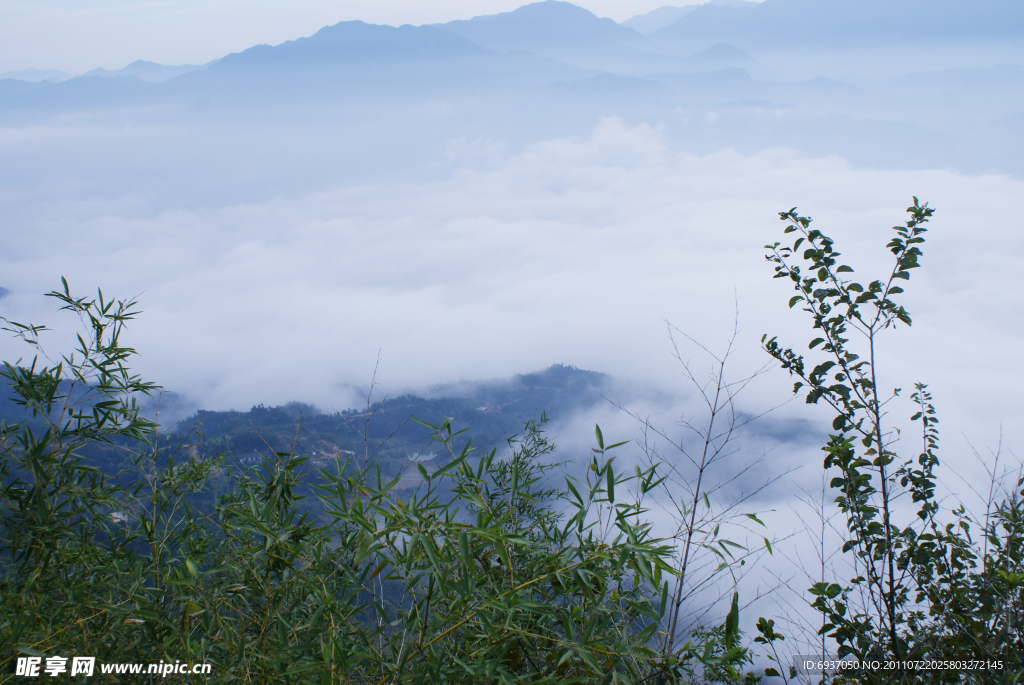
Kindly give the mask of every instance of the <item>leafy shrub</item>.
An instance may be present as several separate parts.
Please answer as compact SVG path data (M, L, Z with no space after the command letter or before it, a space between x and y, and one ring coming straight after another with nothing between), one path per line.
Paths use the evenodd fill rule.
M911 420L920 423L922 450L915 456L901 459L894 448L900 432L886 421L899 390L883 396L878 375L878 345L881 332L912 320L898 298L913 269L919 266L926 224L934 211L915 197L905 224L894 228L895 234L886 246L894 257L892 269L881 278L865 283L850 279L855 270L841 263L833 239L810 227L811 219L797 215L795 209L779 214L795 240L790 247L777 242L766 247L777 278L788 281L795 291L788 306L800 305L810 318L815 336L806 347L818 357L814 362L766 335L762 340L765 350L796 378L794 394L806 393L807 403L827 403L835 412L824 461L847 530L842 552L851 554L857 576L846 582L817 582L810 590L814 606L826 620L819 633L833 640L839 657L894 662L896 670L844 671L835 680L865 682L1015 682L1024 670L1021 624L1024 617L1024 566L1021 549L1024 538L1024 481L1018 478L998 503L990 497L983 522L973 520L962 504L952 510L953 521L943 521L936 493L939 437L936 412L926 386L918 384L912 398L915 410ZM895 502L908 496L915 510L906 522L897 520ZM760 642L769 646L784 639L762 618ZM906 662L956 662L953 668L906 668ZM993 471L993 494L1002 487ZM980 526L980 537L971 535Z

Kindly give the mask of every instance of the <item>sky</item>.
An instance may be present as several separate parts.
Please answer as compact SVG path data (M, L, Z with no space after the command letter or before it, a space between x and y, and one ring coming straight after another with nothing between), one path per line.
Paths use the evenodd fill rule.
M270 0L169 0L135 1L3 0L0 4L0 73L30 68L62 70L76 75L95 68L120 69L138 58L165 64L200 64L261 43L274 45L314 33L323 26L350 20L392 25L436 23L513 10L525 3L514 0L298 0L286 3ZM665 0L583 0L574 3L600 16L622 21L665 5ZM681 0L667 4L679 6L693 3Z

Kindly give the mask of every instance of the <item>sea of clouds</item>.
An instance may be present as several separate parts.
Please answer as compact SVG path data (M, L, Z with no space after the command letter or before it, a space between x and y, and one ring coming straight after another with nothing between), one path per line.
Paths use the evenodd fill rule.
M380 350L383 378L395 392L453 380L498 377L563 362L670 389L678 385L664 318L712 348L724 344L738 311L737 364L754 368L766 359L758 340L767 332L798 345L811 336L801 312L787 310L788 288L772 278L762 245L782 238L777 212L796 205L835 241L863 279L881 274L889 266L884 245L914 194L937 208L922 262L903 298L916 324L887 334L880 353L887 384L908 391L917 379L929 383L951 426L984 441L1018 423L1022 407L1015 388L1021 377L1022 221L1015 208L1023 182L1006 176L969 176L946 170L868 170L854 168L839 157L811 158L780 148L745 156L728 149L701 156L671 150L656 126L630 126L615 118L603 120L587 135L539 141L507 154L499 141L453 139L448 146L448 170L432 179L343 184L315 191L227 204L156 201L141 194L43 192L7 189L2 196L5 216L19 220L1 260L7 296L0 308L9 319L68 327L43 295L65 277L80 295L98 288L118 297L138 295L145 314L132 324L127 338L141 353L137 366L146 376L215 410L301 400L332 410L351 406L353 387L367 381ZM778 373L758 391L769 405L783 399L790 383ZM5 359L18 353L16 341L1 341Z

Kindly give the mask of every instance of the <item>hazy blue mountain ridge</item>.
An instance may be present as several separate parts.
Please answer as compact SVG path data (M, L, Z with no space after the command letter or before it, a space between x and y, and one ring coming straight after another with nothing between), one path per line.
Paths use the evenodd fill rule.
M588 10L560 0L546 0L521 7L514 11L437 25L489 49L502 52L525 51L560 60L582 67L639 74L679 67L676 60L639 33L610 19L598 17Z
M136 60L122 69L116 70L109 70L102 68L98 68L80 75L84 77L100 76L105 77L119 77L132 76L148 82L160 82L189 72L207 68L211 65L165 65L143 60Z
M266 99L268 92L306 98L346 101L377 97L386 92L403 99L438 96L442 93L488 91L535 86L585 76L587 72L560 62L532 54L505 54L493 51L446 30L430 26L383 27L353 20L326 27L312 36L273 46L261 45L224 57L205 71L192 73L168 82L168 87L184 94L203 93L218 99L238 95L250 101Z
M665 6L644 14L638 15L622 22L621 25L632 29L645 36L671 25L700 5L687 5L682 7L670 6Z
M613 45L643 50L654 46L636 31L605 18L599 18L590 11L561 0L545 0L523 6L513 11L438 24L446 30L464 37L490 49L499 51L561 49L580 46Z
M648 35L672 24L690 12L702 6L700 3L681 6L665 6L644 14L635 16L620 23L635 30L643 35ZM725 6L752 7L758 3L747 0L710 0L709 4Z
M310 37L300 38L274 46L260 45L226 56L210 69L213 73L241 68L296 67L306 69L319 67L330 68L345 65L417 61L469 56L480 57L487 51L478 45L452 33L429 26L406 25L399 27L369 24L359 21L347 21L323 28Z
M288 99L358 100L368 93L372 99L389 90L402 98L432 96L452 89L473 91L528 87L581 78L596 73L544 57L523 53L502 55L445 30L427 26L389 27L354 21L323 28L311 37L288 41L277 46L261 45L220 58L205 69L195 69L157 84L112 72L102 76L81 77L58 83L31 83L14 80L0 81L0 111L76 111L107 106L141 106L194 101L201 110L213 102L288 104Z

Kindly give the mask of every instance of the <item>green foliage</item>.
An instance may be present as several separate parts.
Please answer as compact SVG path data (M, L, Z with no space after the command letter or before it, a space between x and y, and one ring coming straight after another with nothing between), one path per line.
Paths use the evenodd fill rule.
M900 431L885 424L888 404L898 396L899 389L882 398L877 378L879 333L900 323L911 325L911 316L896 299L922 255L925 227L934 211L914 198L906 224L893 228L896 234L886 245L894 261L885 277L864 283L847 278L855 270L839 262L833 240L810 226L811 219L797 215L795 209L779 214L788 224L784 233L796 235L791 247L777 242L766 247L777 278L789 281L796 293L789 301L790 308L800 305L810 318L815 337L807 344L813 361L765 335L762 346L796 379L794 393L806 393L807 403L828 403L836 412L823 466L836 474L829 484L839 492L836 503L847 522L843 552L852 554L857 574L847 585L819 581L810 590L814 607L827 619L820 632L835 641L841 658L906 660L986 660L1002 662L1001 671L932 670L902 673L860 672L843 678L872 681L906 677L913 681L960 682L965 678L982 682L1010 682L1024 667L1020 630L1024 573L1021 558L1022 482L1018 482L982 523L983 547L971 535L972 520L962 505L953 511L956 521L942 523L936 493L939 438L936 413L925 385L917 384L912 399L917 408L911 420L921 423L922 451L915 457L901 461L894 448ZM908 495L914 512L907 521L898 522L893 503ZM760 643L773 646L783 638L762 618Z
M785 636L775 630L775 624L774 620L764 618L760 617L756 625L759 635L753 639L755 643L767 646L772 652L766 655L769 660L781 666L782 660L779 656L775 643L780 643L785 641ZM781 677L780 671L774 667L768 667L764 669L764 675L768 676Z
M620 474L609 455L601 430L584 477L551 483L550 445L539 422L529 422L502 457L494 449L479 455L463 431L453 430L451 418L428 428L447 462L432 472L418 464L425 486L408 495L376 467L354 468L340 460L320 468L309 492L309 462L291 450L276 451L257 469L234 475L225 468L225 455L205 456L166 441L140 412L141 399L156 389L129 372L133 351L119 342L127 322L137 315L136 303L72 298L66 283L62 292L50 293L88 326L75 353L46 364L37 327L8 322L6 326L38 352L29 364L6 364L3 374L30 418L0 425L0 655L6 673L16 655L95 656L100 663L206 662L214 666L209 682L279 683L674 683L707 669L731 678L748 657L740 642L737 599L724 625L667 654L654 646L665 616L674 547L651 533L643 498L663 482L655 466ZM126 470L109 476L88 463L82 451L99 445L125 455Z
M497 460L493 451L472 464L469 442L459 451L452 449L457 434L447 420L437 427L435 436L454 458L429 477L430 489L402 504L391 499L387 485L369 489L365 498L352 499L333 493L332 500L354 508L331 508L336 521L357 522L350 534L350 544L372 567L382 569L380 595L392 584L401 587L405 602L391 611L383 604L376 610L381 626L397 622L403 629L380 632L379 663L389 678L449 682L595 682L636 681L651 668L657 656L645 646L660 617L656 606L647 599L645 587L660 587L668 551L637 518L643 512L636 504L614 503L613 488L636 479L641 490L650 487L652 472L623 477L615 473L608 462L595 456L585 482L568 481L566 491L538 488L544 469L536 460L551 449L536 424L529 424L507 460ZM598 509L614 507L615 539L596 534ZM564 520L543 501L569 494L572 515ZM441 503L444 481L450 481L453 500Z

